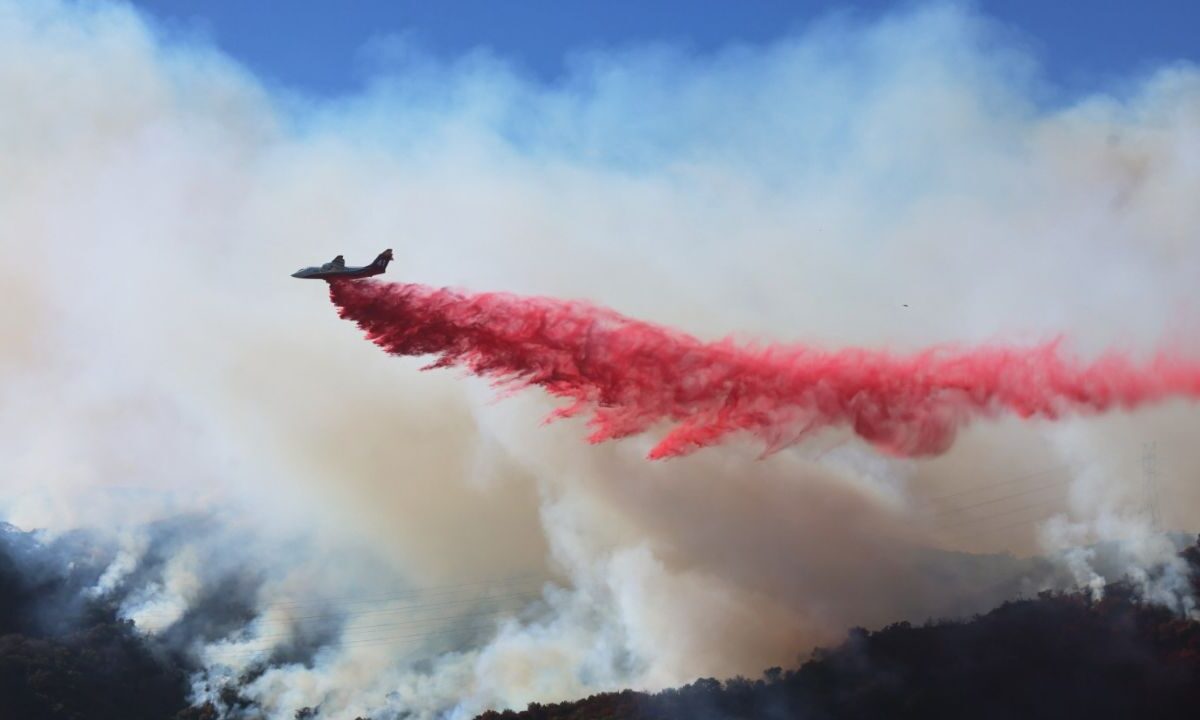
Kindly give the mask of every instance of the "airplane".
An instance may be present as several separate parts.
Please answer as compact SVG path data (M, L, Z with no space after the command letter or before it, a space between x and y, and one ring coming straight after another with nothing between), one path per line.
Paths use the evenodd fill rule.
M303 279L320 279L329 281L341 279L350 279L363 278L381 274L385 272L388 264L393 258L392 249L387 249L376 257L374 261L368 265L357 267L346 267L343 255L338 255L330 262L318 267L310 267L299 270L291 275L293 277Z

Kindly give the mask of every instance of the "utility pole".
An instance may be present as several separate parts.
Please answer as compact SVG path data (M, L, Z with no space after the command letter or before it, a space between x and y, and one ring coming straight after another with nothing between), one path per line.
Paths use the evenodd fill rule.
M1159 475L1159 467L1156 441L1144 442L1141 460L1143 475L1146 486L1146 496L1147 510L1151 521L1152 527L1155 532L1161 531L1161 519L1159 511L1158 485Z

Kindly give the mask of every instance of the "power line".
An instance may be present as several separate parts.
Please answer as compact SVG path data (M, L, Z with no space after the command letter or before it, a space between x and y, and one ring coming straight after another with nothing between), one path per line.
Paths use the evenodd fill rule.
M370 610L326 613L286 618L291 622L310 620L333 619L379 615L385 615L443 608L452 606L476 604L490 601L495 602L510 600L522 600L539 598L541 594L533 593L521 593L510 595L466 598L450 601L412 606L403 606Z
M366 630L375 630L389 628L429 625L436 625L445 621L451 621L469 618L488 617L518 611L524 606L497 608L485 611L465 613L407 620L363 626L351 626L345 629L339 636L344 638L350 633L356 633ZM269 640L283 639L295 637L297 633L279 633L267 635L259 635L248 639L255 642Z
M289 619L297 620L352 616L401 610L412 610L491 599L499 599L500 596L491 595L490 588L487 594L454 598L455 591L447 591L427 594L430 599L437 599L438 602L411 604L406 604L396 608L356 609L337 612L325 612L316 614L296 616ZM345 604L356 604L370 603L382 605L411 602L423 599L420 591L362 601L345 601ZM263 609L269 610L280 609L296 609L326 607L336 604L337 601L323 600L324 601L269 603ZM494 586L504 590L517 591L525 590L522 585L533 584L527 581L510 583ZM142 613L139 617L150 618L174 617L169 613Z
M317 601L294 601L279 603L273 603L271 607L287 607L311 605L322 605L331 603L354 604L384 602L428 595L452 594L458 590L479 586L498 587L548 581L551 577L542 573L532 573L508 578L485 580L412 589L396 594L372 597L353 596L327 597Z
M501 596L477 596L439 602L414 605L405 605L365 610L355 610L340 612L331 612L280 618L279 621L296 622L311 620L338 619L360 617L371 615L386 615L400 613L411 613L460 605L481 604L489 601L494 602L517 599L522 600L530 600L539 598L541 594L528 592Z
M531 601L541 598L540 592L523 592L524 587L543 583L550 578L543 575L525 575L498 581L486 580L423 588L396 594L371 598L344 598L339 602L358 607L331 612L320 612L271 620L269 624L292 623L302 632L304 622L327 619L343 621L358 618L406 614L408 618L362 626L347 625L340 630L339 641L328 646L360 646L478 631L494 627L494 623L477 623L481 619L519 613ZM295 632L274 633L247 639L258 646L210 650L224 657L245 656L271 652L286 646L286 640L298 636ZM293 610L307 608L326 607L340 601L331 598L314 601L296 601L270 604L264 610ZM518 605L465 610L471 611L430 616L425 614L455 607L492 605L516 601ZM393 629L416 630L433 627L432 631L396 635L378 632ZM492 594L496 589L514 592L498 595ZM474 588L486 589L485 594L471 592ZM453 628L440 628L447 623L455 624ZM460 621L475 621L476 625L464 624ZM156 614L147 614L140 617L153 618Z
M354 638L324 645L323 647L356 647L391 643L400 640L419 639L447 635L459 635L495 627L495 623L477 623L473 624L457 625L451 628L396 635L383 634L372 637ZM225 657L248 656L263 653L268 653L280 648L281 644L274 643L257 647L232 647L225 649L208 648L209 652ZM456 615L447 619L450 620L471 617L470 615ZM499 615L506 611L500 610L493 614Z
M1004 525L987 528L979 529L972 533L964 533L965 536L976 535L982 535L1018 527L1049 519L1052 515L1041 515L1034 517Z
M1054 497L1013 508L1002 509L998 512L980 515L969 511L1018 498L1063 488L1071 483L1072 477L1067 477L1009 494L955 507L943 508L934 512L933 517L946 518L938 527L943 530L950 530L955 536L964 537L995 532L1047 519L1053 515L1043 515L997 526L987 527L986 522L1052 506L1061 502L1060 498ZM1087 466L1090 462L1063 462L996 482L955 491L935 498L935 502L1009 486L1066 469L1076 469Z
M931 499L936 502L974 492L978 492L1019 482L1042 476L1066 468L1082 467L1088 463L1064 462L1032 472L997 482L973 487L945 494Z
M966 518L941 525L942 528L952 528L964 525L975 524L996 518L1003 517L1025 511L1042 507L1056 503L1057 499L1051 499L1024 506L1007 510L982 517Z
M1071 478L1066 479L1008 495L968 505L939 510L935 515L942 515L951 514L1027 495L1051 489L1059 488L1070 484Z
M346 642L326 644L320 647L334 647L338 648L390 644L400 640L420 639L439 636L456 635L487 629L492 625L480 624L476 625L458 626L454 628L406 635L386 636ZM209 649L209 651L223 658L243 657L269 653L282 648L278 644L256 648L231 648L227 650L215 649Z

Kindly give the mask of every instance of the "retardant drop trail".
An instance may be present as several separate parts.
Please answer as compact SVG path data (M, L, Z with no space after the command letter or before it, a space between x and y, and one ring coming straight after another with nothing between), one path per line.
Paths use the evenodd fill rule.
M944 347L903 356L858 348L829 352L796 345L743 346L730 341L704 342L676 330L628 318L588 303L494 293L474 294L413 284L390 284L371 281L336 281L329 288L341 317L357 322L370 340L394 355L432 355L438 359L425 369L460 366L512 389L532 385L573 402L552 414L552 419L590 412L591 443L641 433L662 420L674 426L650 453L651 459L678 456L718 443L738 430L760 437L769 453L801 440L808 433L831 426L847 426L864 439L888 451L908 456L937 454L950 448L958 428L974 417L1009 412L1021 417L1058 418L1067 413L1091 413L1132 408L1173 397L1200 397L1200 364L1163 353L1140 365L1114 352L1086 364L1063 356L1057 342L1031 348L984 347L965 351Z

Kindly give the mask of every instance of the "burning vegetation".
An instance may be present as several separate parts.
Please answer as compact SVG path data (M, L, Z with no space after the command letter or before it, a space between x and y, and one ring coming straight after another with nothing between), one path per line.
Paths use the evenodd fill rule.
M901 621L874 633L857 627L839 648L816 650L797 670L770 669L759 679L700 679L685 687L653 693L626 691L599 694L574 702L529 705L524 711L486 712L481 720L588 720L592 718L698 719L753 718L940 718L1189 717L1200 707L1200 621L1142 601L1127 582L1109 584L1098 599L1083 591L1039 594L1036 598L1010 601L987 613L969 619L930 621L920 626ZM1190 567L1193 593L1200 590L1200 542L1182 552Z
M590 718L730 718L764 717L857 718L1023 717L1168 717L1181 716L1200 705L1200 620L1142 600L1130 583L1110 583L1099 597L1086 592L1042 593L1035 598L1014 600L970 619L929 621L919 626L902 621L875 632L855 628L841 647L817 650L796 669L770 668L760 679L700 680L684 687L655 693L625 691L599 694L580 701L530 705L524 711L488 711L481 718L585 719ZM262 713L241 698L235 685L225 689L221 705L190 706L189 678L195 669L173 633L149 636L118 615L116 599L91 594L104 560L87 554L86 545L67 539L45 545L9 525L0 538L0 716L30 720L175 718L179 720L256 717ZM1192 592L1200 591L1200 541L1182 551L1191 573ZM320 707L302 709L296 717L322 718Z

